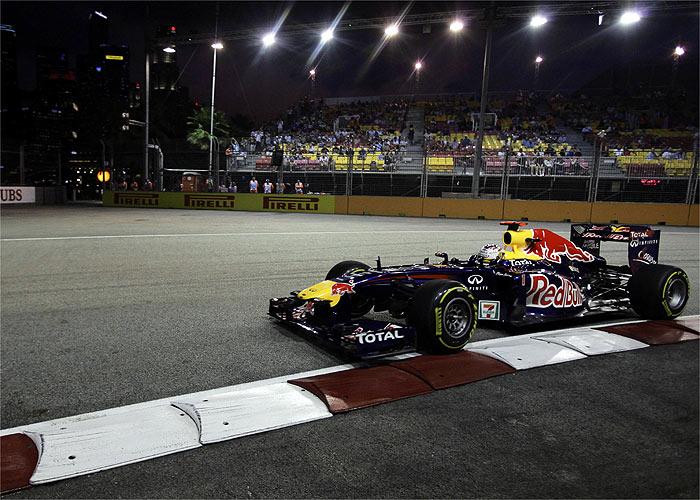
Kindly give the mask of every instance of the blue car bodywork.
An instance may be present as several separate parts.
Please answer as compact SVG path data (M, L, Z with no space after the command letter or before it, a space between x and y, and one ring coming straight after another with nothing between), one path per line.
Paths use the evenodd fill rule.
M477 304L478 320L519 326L577 317L603 312L625 310L631 307L626 285L636 267L657 262L660 232L647 226L600 226L588 224L572 225L570 240L546 230L521 230L522 223L509 222L503 238L504 249L496 259L486 259L476 254L463 261L440 253L441 263L413 264L383 267L379 258L374 268L356 268L300 291L294 291L287 297L270 299L269 311L271 316L355 357L366 358L414 350L416 345L416 330L404 321L411 306L411 300L420 286L430 280L452 280L461 284L471 292ZM612 267L600 255L600 241L614 241L628 243L629 265ZM363 317L370 310L387 313L397 322Z

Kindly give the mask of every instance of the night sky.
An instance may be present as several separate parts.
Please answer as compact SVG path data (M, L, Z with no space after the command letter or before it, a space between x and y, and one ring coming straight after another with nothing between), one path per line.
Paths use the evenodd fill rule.
M623 28L614 23L599 28L596 16L550 18L550 22L537 31L530 28L527 19L511 19L495 30L490 91L532 88L535 56L541 54L545 60L540 69L539 89L575 90L608 69L644 65L650 82L663 83L670 79L672 49L680 42L687 50L680 70L691 77L687 89L697 94L698 52L698 15L685 13L653 13L635 25ZM422 92L472 92L479 91L485 30L466 21L465 28L457 37L444 26L432 25L432 33L424 34L421 26L404 27L369 66L367 60L384 33L378 30L341 32L323 49L317 69L316 94L327 97L410 93L414 61L422 58L421 87ZM216 4L212 2L149 2L147 13L146 2L1 2L2 23L15 26L17 37L20 89L31 90L36 83L34 55L39 47L63 48L71 57L87 51L87 21L91 10L99 10L110 18L110 43L128 45L131 52L131 75L133 81L144 81L144 40L147 26L176 24L179 35L191 31L214 33ZM217 71L217 108L230 113L242 113L257 119L273 117L309 91L307 60L319 38L301 37L286 40L280 36L276 45L263 52L259 40L225 42L225 49L219 52ZM343 5L339 2L299 2L293 3L253 2L220 2L219 30L231 30L260 26L261 35L272 27L286 9L292 7L284 24L331 22ZM182 84L190 89L190 96L206 103L210 98L212 49L206 44L178 48ZM343 19L398 15L407 4L402 2L353 2ZM410 8L410 13L473 9L485 4L477 2L417 2Z

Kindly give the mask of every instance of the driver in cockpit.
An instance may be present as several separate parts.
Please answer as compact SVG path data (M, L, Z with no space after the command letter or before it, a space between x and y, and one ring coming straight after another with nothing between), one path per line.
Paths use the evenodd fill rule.
M477 255L486 263L498 259L502 250L500 246L496 244L485 244L480 250Z

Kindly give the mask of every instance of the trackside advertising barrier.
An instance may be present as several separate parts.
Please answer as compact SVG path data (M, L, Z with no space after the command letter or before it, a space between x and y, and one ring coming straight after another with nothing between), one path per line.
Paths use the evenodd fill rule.
M304 213L314 213L335 214L335 197L326 195L282 195L250 194L157 192L105 192L103 199L104 206L152 208L198 209L207 210L264 211Z
M0 203L5 204L30 203L35 203L36 199L35 187L17 186L2 186L0 189Z
M217 193L123 192L106 192L103 199L104 206L152 208L175 208L215 210L264 211L353 215L367 215L502 220L506 219L560 222L581 222L672 225L683 226L700 226L699 205L692 205L663 203L583 202L519 200L486 200L368 196L294 195L237 194Z

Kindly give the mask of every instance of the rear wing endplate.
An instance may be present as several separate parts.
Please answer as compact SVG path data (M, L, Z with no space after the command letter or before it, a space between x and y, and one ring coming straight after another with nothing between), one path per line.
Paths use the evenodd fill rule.
M633 273L642 265L658 263L659 252L660 230L656 230L647 225L606 225L584 224L572 224L570 239L577 246L596 256L600 256L600 243L604 241L623 242L628 244L628 262Z

